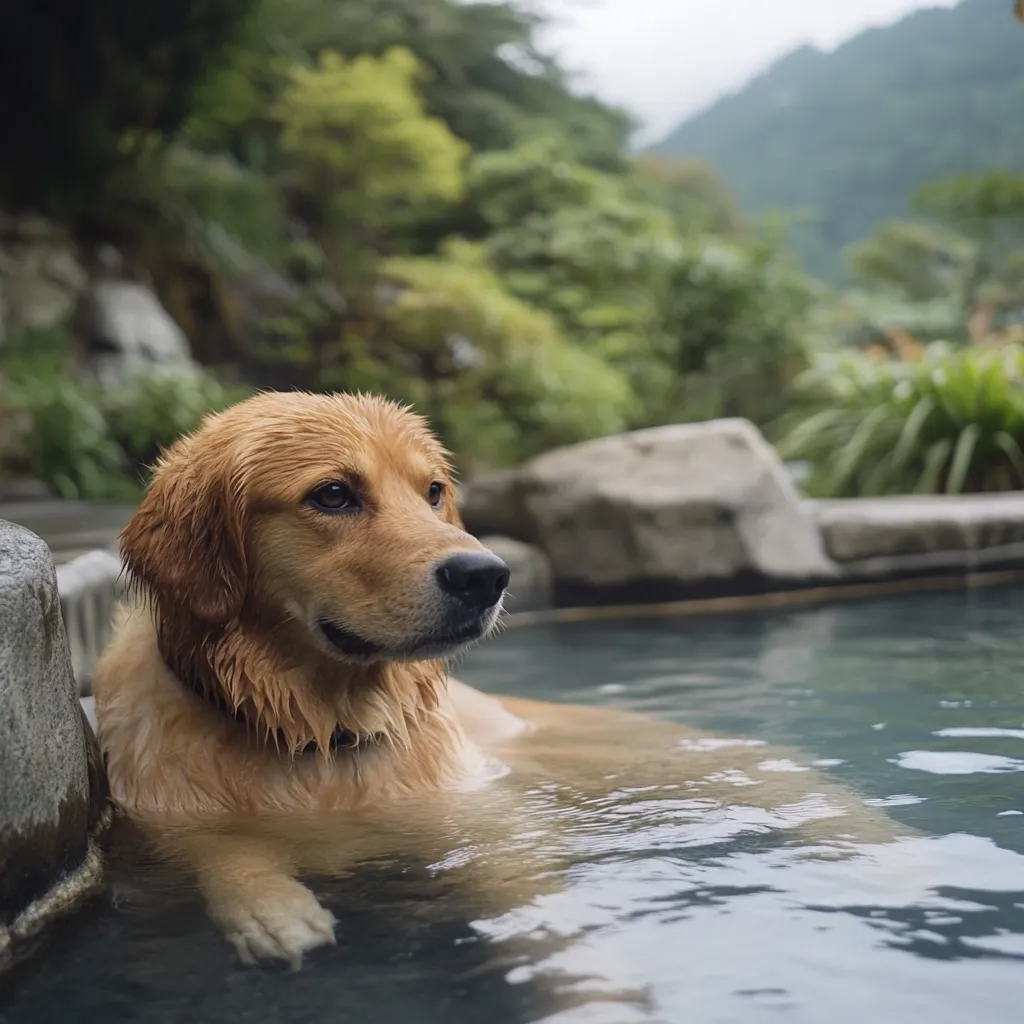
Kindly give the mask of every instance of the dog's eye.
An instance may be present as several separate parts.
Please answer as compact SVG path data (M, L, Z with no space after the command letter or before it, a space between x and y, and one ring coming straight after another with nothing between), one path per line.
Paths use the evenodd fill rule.
M357 497L349 486L343 483L335 481L326 484L311 493L307 500L320 511L330 514L334 513L355 511L360 507Z
M436 481L431 483L428 493L428 499L431 505L435 507L440 507L444 497L445 489L443 483Z

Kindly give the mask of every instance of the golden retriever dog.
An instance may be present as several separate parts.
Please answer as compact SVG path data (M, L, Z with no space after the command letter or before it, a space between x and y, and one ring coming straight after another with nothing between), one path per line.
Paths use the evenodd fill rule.
M133 593L93 679L99 735L115 800L193 870L211 916L246 962L275 957L298 965L304 953L334 940L335 920L298 876L341 870L388 844L442 860L468 827L493 840L496 855L477 859L465 878L483 899L499 900L504 885L530 886L514 821L535 781L554 779L574 793L608 792L613 787L673 786L733 813L737 804L758 810L754 827L803 827L822 837L891 838L893 824L814 772L778 771L777 757L755 743L712 742L693 731L613 711L490 697L447 677L447 662L495 629L509 581L508 567L461 527L446 454L421 417L385 400L361 396L268 392L213 416L167 451L121 541ZM559 815L542 815L545 858L558 849Z

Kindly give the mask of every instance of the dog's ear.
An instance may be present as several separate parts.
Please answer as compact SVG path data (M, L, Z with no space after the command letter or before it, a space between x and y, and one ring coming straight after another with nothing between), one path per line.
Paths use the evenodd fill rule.
M136 579L147 585L161 602L188 608L197 619L208 624L224 624L240 613L247 591L244 501L232 481L228 455L221 453L203 458L179 442L162 463L137 512L121 534L121 551L127 568Z

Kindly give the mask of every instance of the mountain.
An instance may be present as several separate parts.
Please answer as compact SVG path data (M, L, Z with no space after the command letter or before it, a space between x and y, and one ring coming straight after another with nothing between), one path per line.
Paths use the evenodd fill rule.
M807 46L794 51L734 95L724 98L668 135L651 152L710 160L747 210L800 209L815 217L793 234L808 267L828 277L840 275L842 247L867 234L878 221L908 214L908 198L920 184L958 172L996 167L1024 171L1024 26L1014 20L1010 0L965 0L956 7L919 10L891 27L868 30L828 54Z

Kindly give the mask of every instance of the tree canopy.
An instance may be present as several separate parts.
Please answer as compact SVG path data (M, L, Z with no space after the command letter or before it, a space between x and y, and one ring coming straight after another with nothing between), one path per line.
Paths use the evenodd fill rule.
M791 379L805 364L810 285L792 265L779 238L741 215L733 197L706 163L630 156L625 145L630 123L621 112L572 90L566 73L536 44L538 19L517 2L440 0L233 0L225 5L186 0L171 12L147 0L123 12L99 0L82 0L68 75L81 74L83 88L59 91L45 60L21 60L19 87L37 120L53 124L54 141L16 135L24 149L0 183L0 210L41 212L64 222L85 241L110 241L150 276L201 361L257 386L377 390L413 403L429 415L465 467L513 462L547 447L638 426L727 414L770 423ZM18 1L31 45L57 62L68 43L57 12ZM94 410L134 453L148 450L162 436L155 426L103 401ZM126 57L115 69L105 62L113 52ZM64 391L49 389L46 402L61 402Z

